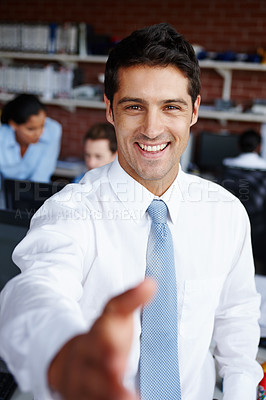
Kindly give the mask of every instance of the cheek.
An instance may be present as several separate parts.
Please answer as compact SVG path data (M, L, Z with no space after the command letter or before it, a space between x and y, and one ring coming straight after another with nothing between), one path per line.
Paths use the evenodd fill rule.
M31 131L25 131L27 130L23 131L23 133L22 133L25 138L29 138L29 139L33 137L34 137L34 133Z
M178 136L181 140L189 135L190 131L190 124L189 120L185 119L180 119L176 121L176 123L171 127L173 128L172 132L175 132L175 136Z
M28 134L30 133L25 132L21 132L20 137L25 141L30 142L31 138L32 137Z

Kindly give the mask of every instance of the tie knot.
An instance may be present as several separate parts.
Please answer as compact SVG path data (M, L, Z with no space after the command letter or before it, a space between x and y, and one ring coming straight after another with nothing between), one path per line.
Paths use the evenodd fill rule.
M147 210L152 220L152 222L157 223L166 223L167 221L167 207L163 200L158 200L154 199L149 206Z

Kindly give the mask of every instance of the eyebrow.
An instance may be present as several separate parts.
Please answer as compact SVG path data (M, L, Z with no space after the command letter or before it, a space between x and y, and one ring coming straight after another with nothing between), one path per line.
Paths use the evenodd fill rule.
M139 98L124 97L122 98L118 101L118 104L121 104L129 102L140 103L144 104L148 102L145 102L143 99Z
M129 102L144 104L148 104L148 102L141 98L136 98L126 97L122 97L118 102L118 104L121 104ZM188 106L188 102L181 98L176 98L174 99L166 99L159 102L162 104L180 103L186 106Z

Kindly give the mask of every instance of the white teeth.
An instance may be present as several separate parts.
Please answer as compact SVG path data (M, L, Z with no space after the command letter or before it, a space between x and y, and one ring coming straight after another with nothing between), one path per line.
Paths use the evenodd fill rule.
M149 144L148 146L141 143L139 143L140 148L145 151L150 152L154 152L162 150L165 148L166 148L167 144L168 143L164 144L151 146Z

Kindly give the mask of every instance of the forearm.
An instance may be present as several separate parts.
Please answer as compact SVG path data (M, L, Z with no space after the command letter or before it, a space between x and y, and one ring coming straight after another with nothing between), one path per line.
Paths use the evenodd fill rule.
M46 378L47 368L51 360L65 342L74 336L85 331L87 327L78 307L68 299L60 299L58 295L47 291L47 286L39 282L34 288L34 293L29 282L26 282L22 276L18 276L15 280L8 285L1 296L0 332L1 354L14 374L22 390L35 392L39 390L47 390L47 380Z
M22 389L33 391L34 387L43 387L46 383L46 370L50 361L64 343L77 334L84 332L88 325L82 313L79 302L83 292L82 283L83 271L82 256L84 251L82 239L77 243L76 229L82 231L82 224L71 223L72 229L65 229L70 224L66 214L62 214L65 210L55 208L55 217L49 210L44 208L44 212L50 217L45 224L42 215L42 211L33 218L31 230L24 239L17 247L12 258L23 272L8 283L1 295L0 328L0 350L3 357L16 377ZM56 217L61 213L61 221Z

